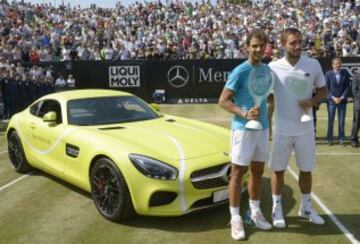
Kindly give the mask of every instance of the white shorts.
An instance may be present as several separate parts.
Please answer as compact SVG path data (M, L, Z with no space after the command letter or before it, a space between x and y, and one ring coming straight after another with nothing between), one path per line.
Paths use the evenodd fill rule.
M292 136L280 135L275 133L269 165L269 168L275 171L282 171L286 169L288 164L289 158L294 149L296 160L297 165L300 170L306 172L313 171L315 167L316 155L316 151L315 138L314 133L310 133L303 135L296 136Z
M242 166L249 166L251 161L265 162L269 160L269 128L264 130L233 130L231 137L231 163Z

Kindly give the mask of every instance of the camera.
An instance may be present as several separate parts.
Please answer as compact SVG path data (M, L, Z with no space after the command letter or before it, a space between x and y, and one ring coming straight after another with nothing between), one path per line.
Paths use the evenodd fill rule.
M153 102L158 103L165 103L166 101L166 95L165 90L161 89L156 89L153 94L152 96L153 100Z

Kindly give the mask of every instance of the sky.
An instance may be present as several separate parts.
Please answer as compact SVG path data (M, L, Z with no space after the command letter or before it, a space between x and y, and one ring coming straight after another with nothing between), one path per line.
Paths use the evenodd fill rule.
M24 2L39 3L50 3L53 5L57 6L63 1L66 5L69 4L72 6L76 6L80 4L81 7L85 8L90 7L91 4L95 4L100 7L106 8L110 8L115 7L115 6L118 1L118 0L24 0ZM126 6L129 4L136 2L136 0L121 0L121 3ZM196 2L196 0L187 0L190 2ZM137 0L140 2L144 2L144 0ZM216 1L217 0L211 0L212 3ZM160 1L165 2L165 0ZM11 2L10 0L7 1ZM21 0L16 0L19 1Z

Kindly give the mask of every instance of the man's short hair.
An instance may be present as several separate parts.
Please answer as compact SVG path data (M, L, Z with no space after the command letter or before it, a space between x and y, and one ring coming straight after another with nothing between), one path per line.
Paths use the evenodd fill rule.
M246 45L249 46L252 39L255 38L256 38L262 41L266 44L268 41L268 37L263 30L259 29L256 29L254 30L250 33L249 34L246 39Z
M281 44L284 45L286 42L287 37L290 35L294 35L299 34L297 35L302 35L301 31L299 29L295 28L294 28L290 27L292 28L287 28L282 31L280 39L281 40Z
M337 61L341 63L342 63L342 62L341 58L337 57L336 57L332 59L332 64Z

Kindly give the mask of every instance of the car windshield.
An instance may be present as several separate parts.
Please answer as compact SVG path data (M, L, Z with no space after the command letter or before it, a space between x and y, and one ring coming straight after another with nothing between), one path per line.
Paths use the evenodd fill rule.
M115 96L113 97L99 97L82 99L70 100L67 105L68 123L74 125L98 125L119 123L154 119L159 117L146 103L134 96Z

